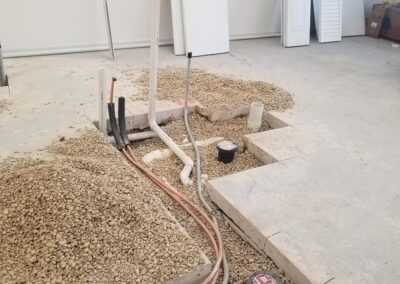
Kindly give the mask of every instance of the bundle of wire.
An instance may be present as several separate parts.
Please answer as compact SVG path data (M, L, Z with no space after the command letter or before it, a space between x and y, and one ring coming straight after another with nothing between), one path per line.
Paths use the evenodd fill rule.
M186 197L170 185L166 183L143 165L135 155L129 141L126 128L125 115L125 97L118 97L118 124L115 114L115 106L113 101L114 93L114 85L116 80L114 77L111 84L110 97L108 107L109 116L112 134L113 134L117 148L121 151L128 161L138 169L152 181L156 185L162 190L184 210L191 216L208 237L215 254L215 262L212 270L210 273L202 283L205 284L211 284L217 282L224 253L223 250L223 244L221 234L217 226L201 208L192 202Z

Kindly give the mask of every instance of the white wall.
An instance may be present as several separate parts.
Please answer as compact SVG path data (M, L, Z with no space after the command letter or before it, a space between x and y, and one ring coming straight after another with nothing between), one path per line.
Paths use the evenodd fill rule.
M229 0L229 26L231 39L257 38L258 37L276 36L280 35L281 15L281 0Z
M3 46L3 52L5 56L29 55L88 50L99 50L107 48L107 39L102 0L0 0L0 40ZM280 0L229 0L229 15L230 31L232 39L249 38L280 35ZM151 0L108 0L114 45L117 48L147 46L149 42L149 19L151 4ZM170 6L170 0L162 0L161 24L160 41L163 45L172 43L172 32Z
M5 55L55 53L59 52L85 50L95 50L107 48L107 38L102 0L0 0L0 37ZM149 42L149 36L150 24L149 20L151 1L147 0L108 0L113 39L116 47L146 46ZM172 30L170 12L170 1L162 0L162 5L160 39L161 43L171 43L172 35Z
M108 48L102 0L0 0L0 40L2 44L4 56L15 56L93 50L100 50ZM229 0L229 24L231 39L237 39L276 36L280 34L280 0ZM151 0L108 0L114 44L116 48L148 46L150 25L149 19L151 4ZM170 0L162 0L160 40L161 44L172 44L172 30L170 6ZM364 0L366 4L366 9L370 9L372 2L380 2L376 0Z

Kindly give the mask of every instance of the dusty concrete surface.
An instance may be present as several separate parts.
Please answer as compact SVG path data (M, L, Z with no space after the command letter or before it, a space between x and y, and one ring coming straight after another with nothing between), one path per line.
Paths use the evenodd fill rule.
M400 135L399 127L400 87L399 75L400 51L391 47L389 42L364 38L353 38L336 44L318 45L292 50L280 50L270 47L269 56L260 56L255 45L248 48L240 54L247 59L246 53L253 51L257 56L246 62L258 62L249 73L265 71L261 66L274 56L280 55L280 63L266 72L278 85L286 81L285 86L295 93L296 108L279 116L294 126L248 136L249 150L268 163L281 160L276 163L210 181L211 199L218 204L231 219L297 283L395 283L400 281L398 252L400 248L400 210L399 181L397 173L400 169L400 151L396 145ZM304 66L300 73L287 68L291 66Z
M267 81L281 87L294 94L296 104L294 108L280 115L280 119L292 125L302 125L323 138L324 142L309 154L304 164L298 163L293 171L303 174L302 179L311 180L320 175L320 183L314 184L315 194L310 197L299 195L299 201L306 203L321 196L338 191L352 210L343 211L343 217L359 216L342 228L340 218L333 219L337 232L344 232L349 228L353 234L351 238L339 239L338 244L348 243L347 250L355 249L351 260L339 256L324 259L330 267L338 267L337 263L345 264L355 274L361 274L375 281L378 276L397 277L396 273L390 273L396 265L396 253L399 249L399 187L400 153L396 143L400 138L400 100L398 95L400 91L400 49L393 47L390 42L366 37L345 38L341 43L319 44L314 42L308 47L282 49L279 38L231 42L231 54L193 58L193 67L220 74L230 74L254 80ZM119 79L116 90L117 94L134 97L138 89L131 82L135 76L134 69L147 66L149 49L136 49L117 51L115 63L108 61L108 52L90 53L11 59L6 59L4 63L10 78L11 97L6 97L13 109L0 113L1 158L23 148L27 151L35 150L57 140L71 126L84 125L89 117L97 114L96 95L97 83L95 79L99 68L109 68ZM172 56L172 47L162 47L160 51L160 66L185 67L185 58ZM383 220L398 231L392 233L387 227L374 227L369 220ZM349 283L353 278L335 274L337 283ZM335 207L335 199L325 198L322 204L340 210L340 206ZM311 207L304 219L311 220L320 213ZM310 251L299 251L299 257L310 255ZM288 177L288 172L280 172L279 178ZM322 228L315 228L309 232L323 232ZM311 272L318 280L318 270ZM288 211L295 207L283 204ZM328 249L336 249L330 242ZM314 237L308 239L319 241ZM294 244L298 241L292 238Z

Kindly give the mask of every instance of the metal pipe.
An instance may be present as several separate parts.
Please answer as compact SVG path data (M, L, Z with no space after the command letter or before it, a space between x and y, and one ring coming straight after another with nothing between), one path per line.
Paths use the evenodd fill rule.
M112 61L116 60L115 59L114 54L114 49L112 37L111 28L109 17L109 13L107 0L103 0L103 3L105 16L107 31L110 54Z
M159 28L160 20L160 0L153 0L152 3L151 30L150 67L150 77L149 100L149 110L148 119L150 127L158 136L179 158L183 162L184 166L180 174L181 181L184 185L188 185L192 183L189 177L194 165L193 161L157 124L155 107L157 91L157 81L158 59Z
M103 134L103 135L107 136L107 98L106 100L107 93L105 83L105 72L102 68L102 70L99 70L98 77L98 85L99 113L99 129Z
M5 73L2 54L1 42L0 45L0 87L5 86L7 86L7 79Z

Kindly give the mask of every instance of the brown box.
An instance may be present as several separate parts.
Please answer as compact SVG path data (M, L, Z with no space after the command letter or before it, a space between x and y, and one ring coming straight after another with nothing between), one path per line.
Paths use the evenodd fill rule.
M396 41L400 41L400 4L392 4L394 5L387 6L386 9L385 16L382 24L381 31L381 35L386 38Z
M372 10L371 15L370 15L366 32L367 35L376 38L378 38L380 34L382 25L383 23L385 14L386 6L381 4L374 4Z

